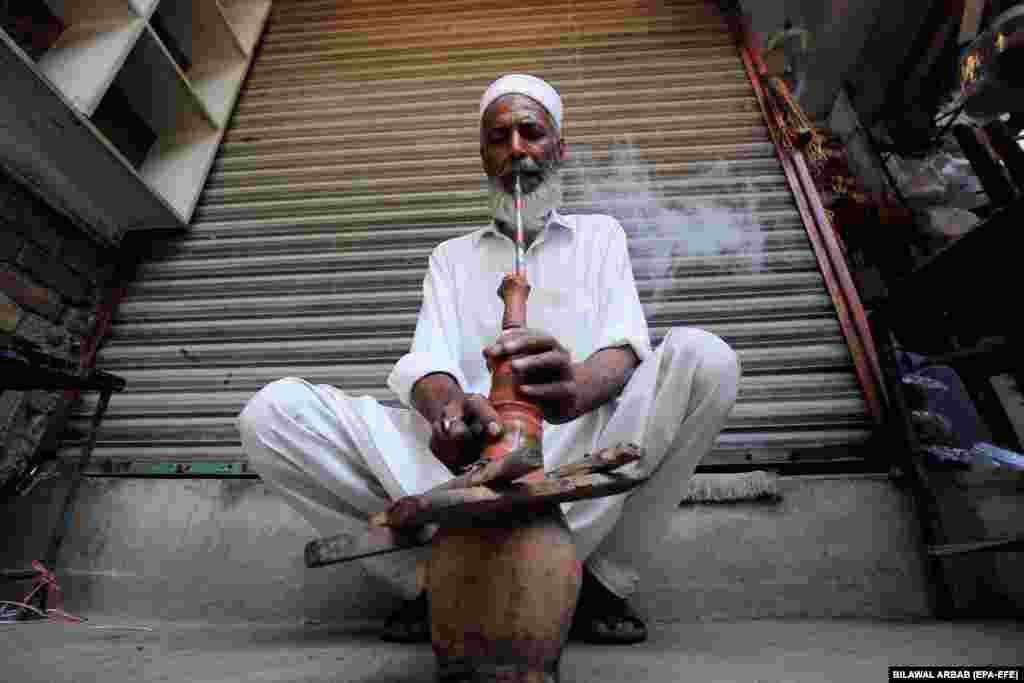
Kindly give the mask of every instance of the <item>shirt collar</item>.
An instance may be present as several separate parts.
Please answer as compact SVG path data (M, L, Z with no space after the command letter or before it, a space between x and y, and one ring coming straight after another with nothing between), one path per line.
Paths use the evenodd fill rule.
M541 235L549 228L555 227L568 229L571 234L575 233L576 225L576 217L574 216L560 214L557 210L552 210L545 225L545 228ZM497 228L493 219L489 225L477 231L474 236L474 246L478 246L485 236L501 236L500 232Z

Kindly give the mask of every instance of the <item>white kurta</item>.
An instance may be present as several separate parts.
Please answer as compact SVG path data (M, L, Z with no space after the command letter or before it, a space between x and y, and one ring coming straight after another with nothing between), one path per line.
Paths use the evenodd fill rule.
M525 264L531 289L527 304L527 326L549 332L570 350L574 362L583 361L596 351L607 347L631 345L642 362L652 354L647 324L635 286L625 233L613 217L602 215L563 216L554 212L545 228L527 250ZM410 352L399 360L388 379L389 385L407 406L413 384L427 372L450 372L467 392L487 395L491 382L481 351L500 335L504 305L496 292L504 275L513 269L514 242L491 226L443 243L433 251L423 289L423 302Z
M673 330L654 353L634 281L624 231L611 216L553 216L526 253L527 276L532 288L527 304L528 326L552 333L570 352L575 363L603 348L631 345L641 362L619 399L567 424L544 426L544 461L547 470L614 443L635 442L645 447L643 470L657 473L644 487L630 494L627 509L639 509L622 518L625 495L563 505L581 557L608 587L622 596L635 591L639 576L629 563L632 543L656 544L664 535L679 493L701 457L711 448L735 401L740 369L735 353L720 339L698 329ZM337 533L385 508L391 499L427 490L452 476L429 451L430 426L415 410L390 408L369 397L353 397L330 385L313 385L298 378L284 378L265 387L245 406L238 423L249 461L269 487L281 494L325 536ZM488 394L491 380L481 351L499 336L503 306L496 289L513 262L513 242L490 227L444 242L433 251L424 284L423 303L411 351L395 365L387 383L406 406L415 381L432 372L449 372L466 392ZM414 570L417 552L406 552L365 560L364 565L409 598L416 593Z

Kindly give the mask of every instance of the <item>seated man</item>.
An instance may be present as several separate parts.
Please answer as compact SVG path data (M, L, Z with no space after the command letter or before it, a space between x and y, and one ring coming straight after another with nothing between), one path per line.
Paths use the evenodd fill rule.
M480 107L480 148L495 220L489 226L440 244L431 254L412 350L395 365L387 383L410 410L385 406L370 397L354 397L337 388L287 377L267 385L250 400L237 420L244 448L264 483L301 512L322 535L332 535L386 508L392 499L426 491L477 459L482 445L502 432L497 414L486 398L491 385L485 359L525 353L513 365L524 383L522 391L540 404L545 418L543 448L546 470L617 443L632 442L645 447L646 460L631 466L652 474L650 481L630 493L562 505L585 570L572 636L589 642L624 643L644 640L647 627L626 601L641 579L630 563L634 549L656 546L667 534L672 513L699 460L712 446L735 402L740 372L737 356L720 338L695 328L672 329L654 352L634 281L624 230L614 218L602 215L567 215L557 212L561 199L560 168L566 156L560 95L547 83L529 75L499 77L484 93ZM365 567L397 588L409 601L388 623L383 638L402 641L429 640L428 609L416 566L429 547L361 560ZM532 288L527 305L528 329L501 335L503 304L496 292L503 275L512 269L515 247L514 184L518 173L524 195L525 267Z

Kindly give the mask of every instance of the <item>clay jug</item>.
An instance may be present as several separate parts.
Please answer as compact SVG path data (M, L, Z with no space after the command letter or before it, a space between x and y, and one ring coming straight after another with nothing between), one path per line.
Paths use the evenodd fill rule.
M581 568L568 526L557 505L549 509L471 526L443 528L435 538L426 576L430 608L431 638L438 666L438 680L446 683L465 682L553 683L559 681L559 665L574 612L581 580Z

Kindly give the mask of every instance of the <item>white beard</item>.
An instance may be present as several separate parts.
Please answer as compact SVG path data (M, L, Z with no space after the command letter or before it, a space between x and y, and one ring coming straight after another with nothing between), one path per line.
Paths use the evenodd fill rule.
M532 193L523 196L522 217L524 232L535 236L544 228L549 213L561 204L563 192L561 177L559 171L554 169ZM514 229L516 224L515 196L503 190L495 178L489 178L489 200L493 216L496 221L503 222Z

